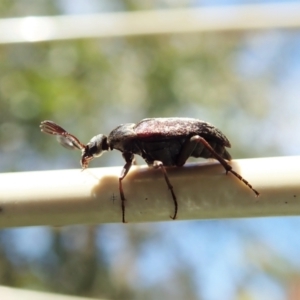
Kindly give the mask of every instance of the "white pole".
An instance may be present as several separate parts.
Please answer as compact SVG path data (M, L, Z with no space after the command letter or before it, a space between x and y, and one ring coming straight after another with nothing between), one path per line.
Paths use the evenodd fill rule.
M58 294L42 292L32 291L23 289L0 286L0 291L1 299L10 300L20 299L25 300L94 300L92 299L97 300L94 298L78 297L74 296L70 296ZM100 300L102 299L96 298Z
M0 19L0 43L9 43L32 42L86 38L95 38L121 36L144 35L174 33L232 31L269 29L280 28L300 28L300 3L294 2L282 2L280 3L252 4L246 5L230 5L185 9L159 10L149 11L110 13L104 13L91 15L69 16L52 16L12 18Z
M223 168L218 162L206 162L186 165L181 168L168 168L167 171L178 201L178 220L217 218L237 218L267 216L288 216L300 214L300 156L298 157L284 157L236 160L231 162L233 168L254 186L262 194L257 198L250 189L230 173L226 176ZM59 226L72 224L122 222L121 205L118 187L118 177L123 167L113 167L109 168L92 168L82 171L78 169L53 171L13 173L0 173L0 228L8 227L40 225L55 225ZM124 180L123 185L126 200L126 220L130 223L138 222L167 221L175 222L168 217L174 213L174 207L171 194L167 187L161 171L144 166L138 167L134 166Z

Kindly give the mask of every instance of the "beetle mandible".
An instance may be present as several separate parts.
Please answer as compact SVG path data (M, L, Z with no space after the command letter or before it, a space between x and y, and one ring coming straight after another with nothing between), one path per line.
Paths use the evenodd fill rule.
M240 175L234 171L227 161L231 161L231 157L226 149L231 147L230 142L222 132L211 124L197 119L189 118L149 118L143 120L136 124L132 123L124 124L120 125L111 131L108 136L101 134L94 136L86 145L82 143L74 136L52 121L47 120L42 122L40 126L42 132L57 136L59 142L65 147L71 149L78 149L82 151L81 161L81 165L83 169L87 168L89 163L93 158L101 156L104 151L116 149L122 152L122 155L126 162L119 177L119 189L121 201L122 213L122 222L125 223L125 197L122 185L122 181L126 176L134 160L134 154L139 155L145 160L148 165L156 168L160 168L163 174L167 185L171 193L174 204L174 213L171 219L176 219L178 208L178 204L174 190L169 180L165 167L172 166L180 167L184 165L189 157L194 157L213 158L218 160L225 169L226 173L230 172L239 179L254 192L256 196L259 196L259 192L253 188L251 184Z

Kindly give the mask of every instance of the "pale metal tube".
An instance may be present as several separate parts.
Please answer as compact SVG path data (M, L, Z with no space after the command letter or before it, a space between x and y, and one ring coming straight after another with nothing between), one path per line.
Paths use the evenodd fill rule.
M251 4L239 5L229 5L195 8L146 11L107 13L90 15L66 16L46 16L14 18L6 18L0 19L0 43L38 42L43 41L85 38L121 37L126 36L160 34L186 33L189 32L216 32L248 30L255 30L279 28L299 28L300 24L299 12L300 8L300 3L292 2Z
M17 288L8 287L4 286L0 286L0 291L1 299L10 300L20 299L25 300L94 300L92 299L97 300L94 298L79 297L73 296L63 295L59 294L28 290ZM100 300L102 299L96 298Z
M178 200L178 220L222 218L235 218L267 216L288 216L300 214L300 156L298 157L283 157L235 160L231 162L233 169L241 175L260 192L259 198L242 182L230 173L226 175L224 169L218 162L210 161L192 164L188 164L180 168L167 168L168 175ZM79 169L69 170L11 173L0 173L0 227L30 226L37 225L54 225L59 226L76 224L121 222L122 218L118 182L118 177L123 167L111 167L107 168L90 168L84 171ZM123 181L123 185L126 201L126 220L130 223L156 221L173 221L169 218L174 212L174 206L171 194L168 189L161 171L145 166L133 166Z

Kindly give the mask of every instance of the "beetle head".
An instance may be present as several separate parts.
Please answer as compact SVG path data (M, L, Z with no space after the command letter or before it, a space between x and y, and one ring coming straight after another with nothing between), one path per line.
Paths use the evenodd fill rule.
M95 157L99 157L103 152L108 150L109 148L107 141L107 137L105 135L101 134L93 137L87 145L81 143L77 137L69 133L64 129L57 124L49 120L41 122L40 127L42 132L52 135L55 135L57 138L59 143L63 146L69 149L77 149L82 151L81 164L83 169L87 168L90 161Z
M92 159L96 157L100 157L104 151L107 151L109 147L108 148L107 138L105 135L101 134L94 136L89 142L82 150L81 164L83 169L87 168L89 163Z

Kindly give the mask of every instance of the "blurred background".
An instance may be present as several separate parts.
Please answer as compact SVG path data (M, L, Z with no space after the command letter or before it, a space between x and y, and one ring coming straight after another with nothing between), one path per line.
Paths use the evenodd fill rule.
M242 30L177 33L85 38L8 43L0 40L0 172L14 172L71 168L79 168L80 153L66 150L59 146L54 139L40 133L39 122L48 118L58 123L85 142L98 133L108 133L119 124L136 122L147 117L192 117L211 122L225 133L232 145L231 155L235 158L242 158L298 155L300 150L299 121L300 93L300 30L296 28L284 28L276 27L265 30ZM32 228L5 229L0 231L0 285L74 295L108 299L194 299L213 300L300 299L300 219L296 217L230 220L184 221L136 224L112 224L92 226L79 225L61 228L36 227ZM128 0L11 0L0 2L0 22L6 19L33 16L83 15L150 10L164 10L184 8L216 8L221 4L228 9L226 17L230 18L230 5L288 3L296 4L300 2L273 1L163 0L132 1ZM114 151L91 163L91 167L124 165L120 152ZM5 31L1 33L10 36L10 27Z

